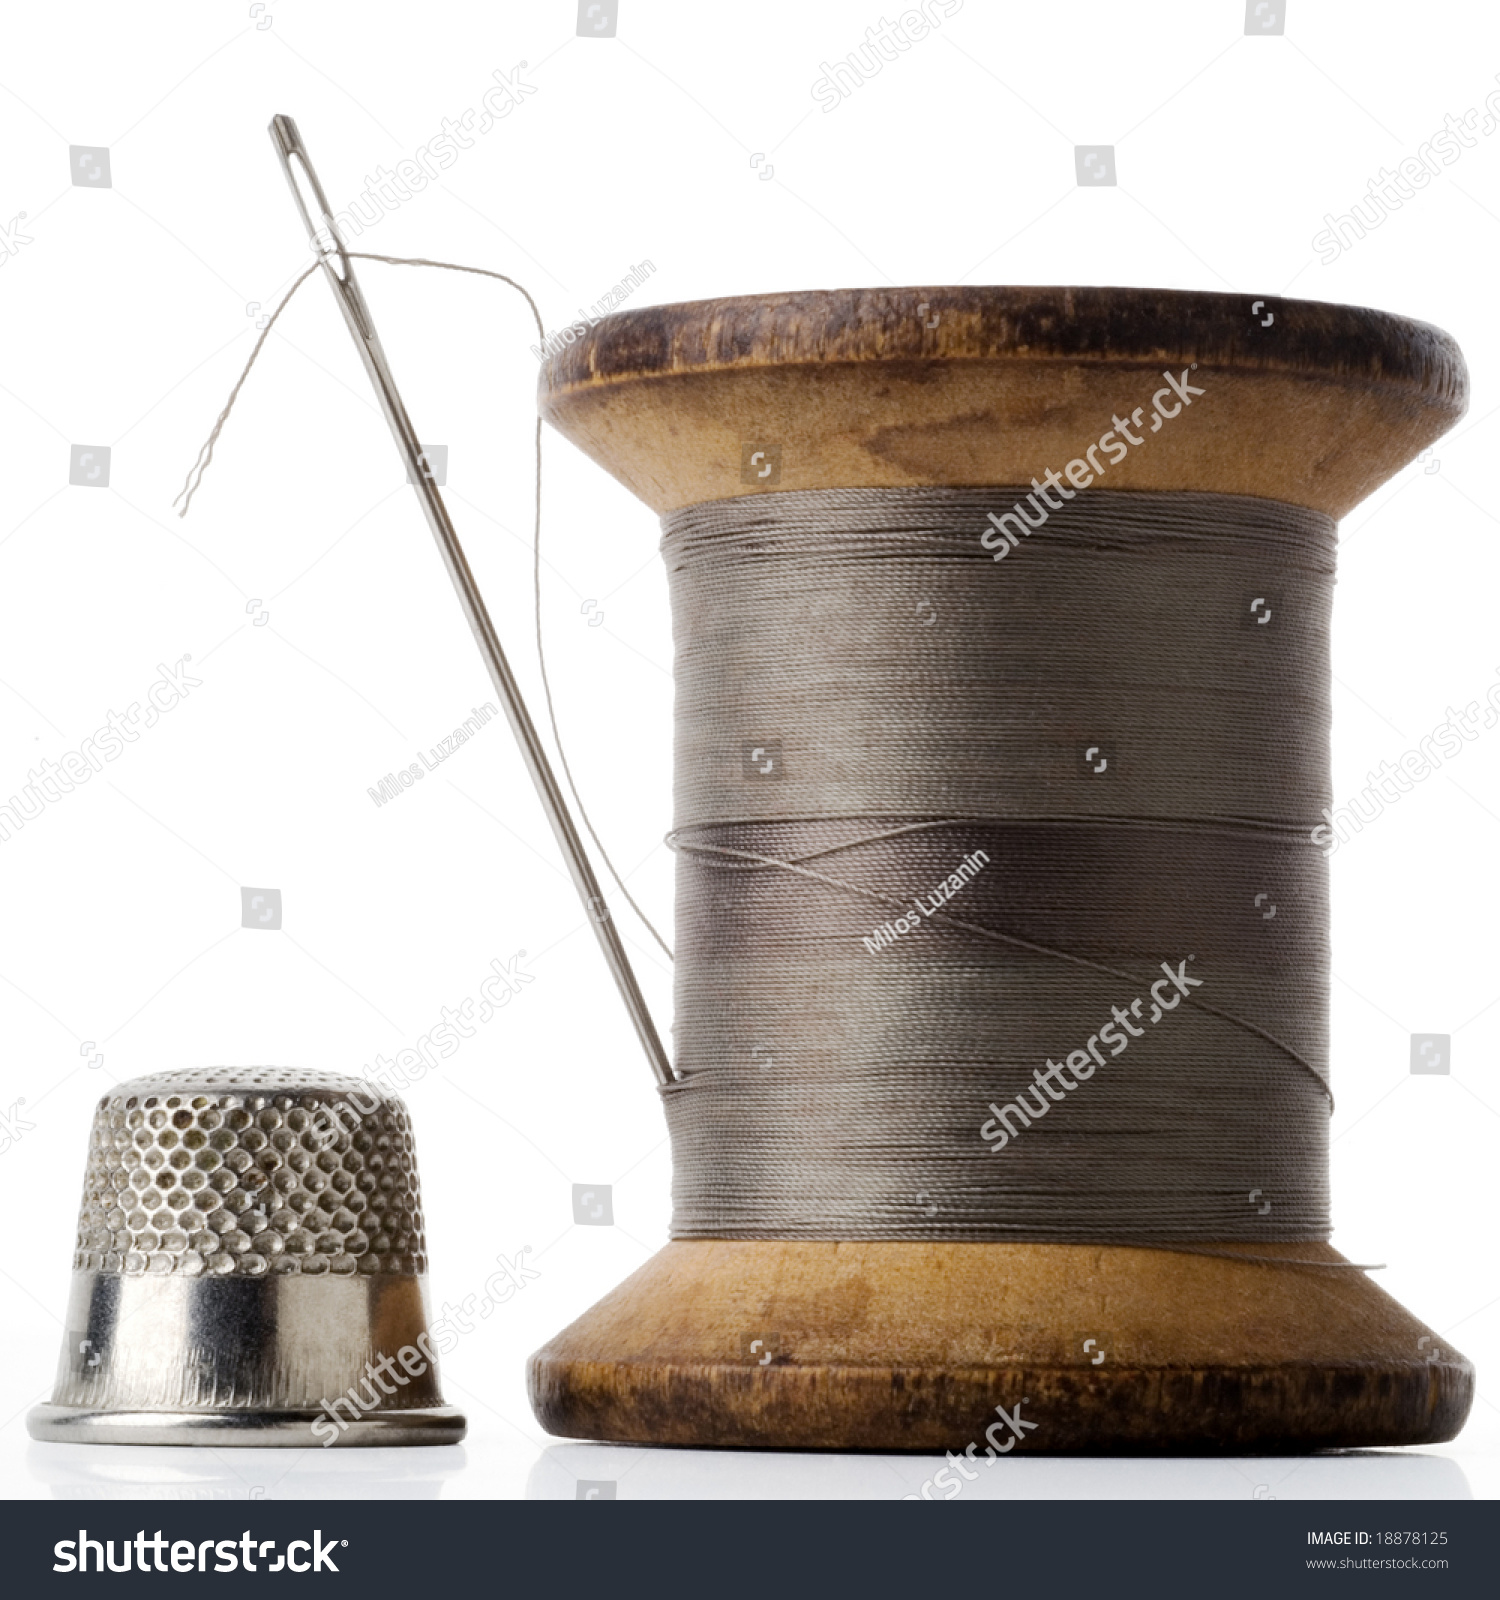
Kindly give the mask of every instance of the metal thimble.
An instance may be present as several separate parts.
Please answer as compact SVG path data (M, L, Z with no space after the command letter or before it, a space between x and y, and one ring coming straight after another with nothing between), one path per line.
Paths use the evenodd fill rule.
M440 1444L463 1438L465 1418L443 1403L426 1310L426 1247L410 1121L403 1102L366 1081L328 1073L272 1068L215 1068L151 1075L122 1084L97 1103L81 1206L66 1331L52 1402L32 1409L27 1424L32 1437L47 1441L265 1446Z

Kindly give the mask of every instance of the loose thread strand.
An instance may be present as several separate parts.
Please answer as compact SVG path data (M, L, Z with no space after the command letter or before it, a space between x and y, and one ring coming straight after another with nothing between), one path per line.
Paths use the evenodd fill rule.
M908 904L905 900L838 879L798 864L795 859L785 859L717 845L687 843L674 834L669 840L673 848L691 854L727 858L790 872L878 903L899 909ZM1140 978L1120 969L1039 944L943 913L927 910L926 919L1000 943L1010 945L1134 983ZM1300 1053L1264 1028L1188 994L1182 997L1185 1003L1249 1032L1284 1053L1312 1077L1329 1100L1330 1115L1333 1109L1333 1096L1326 1078ZM919 824L910 829L893 830L856 843L866 843L927 827L932 824Z
M579 816L621 895L670 960L674 952L630 892L594 826L574 780L558 724L543 639L541 586L542 420L537 417L534 440L535 474L533 558L533 581L536 646L548 718L559 759ZM204 474L213 459L215 446L254 364L274 326L300 286L319 268L316 262L295 279L268 320L173 505L182 502L178 517L185 517ZM519 281L493 270L423 258L402 258L366 252L349 251L349 258L388 264L449 270L497 280L515 289L525 300L541 337L545 339L545 326L534 298Z
M175 507L181 501L179 518L185 518L203 475L213 458L214 448L243 387L275 324L300 287L317 269L316 262L296 278L274 310L261 332L243 369L215 422L208 438L188 474L182 489L172 503Z

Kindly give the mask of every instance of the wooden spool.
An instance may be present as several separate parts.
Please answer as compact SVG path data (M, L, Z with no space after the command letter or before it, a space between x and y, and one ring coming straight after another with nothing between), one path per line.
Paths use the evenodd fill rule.
M530 1358L531 1404L547 1431L572 1438L699 1446L961 1451L1018 1400L1037 1425L1023 1448L1054 1451L1261 1451L1427 1444L1454 1437L1472 1404L1473 1367L1364 1275L1120 1246L903 1242L675 1241ZM607 317L544 365L539 405L547 421L658 512L758 492L844 487L1018 485L1076 458L1123 405L1136 406L1189 365L1205 397L1108 473L1108 488L1254 495L1342 516L1447 431L1467 407L1467 370L1454 340L1434 327L1365 309L1228 295L1127 289L934 288L799 293L648 308ZM1331 1263L1344 1260L1331 1246L1207 1242L1205 1247Z

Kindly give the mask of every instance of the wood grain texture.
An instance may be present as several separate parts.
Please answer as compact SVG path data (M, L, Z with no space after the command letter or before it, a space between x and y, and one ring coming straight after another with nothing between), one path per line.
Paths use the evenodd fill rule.
M1364 1275L1112 1245L675 1241L531 1358L528 1383L538 1419L560 1436L679 1445L961 1451L1019 1401L1036 1428L1017 1449L1053 1451L1287 1451L1439 1442L1456 1434L1472 1404L1473 1368ZM920 288L775 294L633 310L605 319L542 367L538 404L545 419L657 511L767 490L1024 483L1065 466L1178 372L1205 391L1100 479L1100 487L1254 494L1341 516L1444 433L1465 411L1469 385L1461 352L1440 329L1367 309L1232 295L1098 288ZM760 486L741 476L746 446L778 451L777 478ZM1329 1246L1229 1246L1239 1252L1341 1260Z
M736 298L627 311L607 318L542 366L538 407L549 422L658 512L758 491L740 476L744 444L775 445L782 464L774 489L1027 483L1064 466L1136 407L1149 408L1165 370L1186 371L1205 394L1111 470L1100 486L1154 490L1202 489L1275 498L1340 517L1451 426L1468 405L1468 371L1453 339L1430 325L1371 310L1304 301L1255 302L1248 296L1129 289L917 288L829 291Z
M675 1241L530 1359L528 1379L535 1414L548 1431L568 1437L677 1445L959 1451L1021 1401L1027 1451L1282 1451L1431 1443L1453 1437L1469 1412L1473 1367L1365 1276L1133 1248L1060 1245ZM1229 1246L1242 1252L1341 1261L1331 1246Z

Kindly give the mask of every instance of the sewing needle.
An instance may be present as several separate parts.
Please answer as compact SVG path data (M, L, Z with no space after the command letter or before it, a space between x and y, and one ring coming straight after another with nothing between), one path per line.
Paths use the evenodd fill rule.
M667 1085L675 1077L614 923L471 570L400 395L332 213L293 118L277 114L268 128L311 242L352 335L424 511L579 896L657 1081ZM298 181L298 168L310 191L312 204Z

